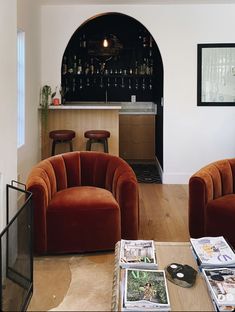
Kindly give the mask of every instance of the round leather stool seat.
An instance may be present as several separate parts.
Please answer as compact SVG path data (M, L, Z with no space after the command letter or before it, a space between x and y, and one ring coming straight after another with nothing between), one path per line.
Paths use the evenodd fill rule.
M67 141L72 140L75 136L75 132L72 130L54 130L49 133L49 137L54 140L59 141Z
M104 147L104 152L107 153L108 153L108 140L107 140L110 136L110 132L106 130L89 130L84 133L85 138L88 138L86 146L86 150L91 150L91 147L92 143L102 143Z
M90 130L86 131L84 135L86 138L93 139L100 139L109 138L110 136L110 132L106 130Z
M49 137L53 140L52 147L51 156L55 155L55 148L56 144L61 143L69 143L70 149L70 151L73 151L72 140L75 136L75 131L71 130L54 130L49 133Z

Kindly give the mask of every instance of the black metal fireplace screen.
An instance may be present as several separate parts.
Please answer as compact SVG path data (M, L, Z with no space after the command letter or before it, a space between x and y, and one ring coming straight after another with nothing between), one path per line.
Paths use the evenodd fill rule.
M33 263L32 240L32 207L31 200L32 194L24 189L22 189L22 184L12 180L12 185L6 185L6 217L7 221L6 226L0 234L0 275L1 279L0 298L0 307L1 311L24 311L27 309L33 290ZM17 184L18 187L14 186Z

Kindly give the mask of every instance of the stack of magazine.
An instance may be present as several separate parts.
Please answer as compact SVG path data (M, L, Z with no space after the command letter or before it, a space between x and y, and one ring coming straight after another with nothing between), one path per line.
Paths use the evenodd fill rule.
M150 240L121 240L120 251L119 265L123 268L133 267L138 268L157 269L157 262L154 241Z
M215 310L220 311L235 311L235 254L233 250L226 241L222 235L217 237L204 237L197 239L190 239L192 247L192 249L207 285L210 296L215 307Z
M120 267L124 268L124 276L122 280L122 311L170 311L170 305L166 279L164 270L158 270L155 247L153 240L121 240L120 249L120 254L119 263Z

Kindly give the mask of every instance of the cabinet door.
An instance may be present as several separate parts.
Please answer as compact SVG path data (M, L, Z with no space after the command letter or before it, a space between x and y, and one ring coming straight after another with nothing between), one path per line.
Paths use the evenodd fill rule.
M127 160L155 160L155 115L120 115L119 118L120 123L119 126L119 143L120 157L121 157Z

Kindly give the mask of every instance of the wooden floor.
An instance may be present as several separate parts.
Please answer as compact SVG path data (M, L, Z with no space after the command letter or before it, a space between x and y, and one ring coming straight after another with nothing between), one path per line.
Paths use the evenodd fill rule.
M156 184L147 184L139 183L140 205L140 228L139 239L152 239L156 241L189 241L188 222L188 185Z
M114 252L102 252L85 254L38 257L34 258L34 293L28 311L47 311L53 308L53 311L110 311L112 292L112 282L114 263ZM187 216L188 204L188 185L182 185L143 184L139 184L140 200L140 238L145 239L153 239L159 242L164 241L189 241Z

